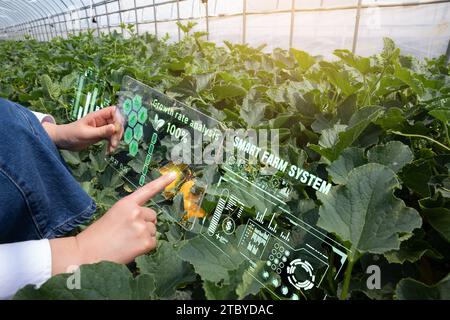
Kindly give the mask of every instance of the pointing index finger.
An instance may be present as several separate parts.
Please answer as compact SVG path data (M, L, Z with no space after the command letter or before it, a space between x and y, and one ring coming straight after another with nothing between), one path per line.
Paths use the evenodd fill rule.
M138 189L127 197L129 199L135 202L139 205L143 205L144 204L158 193L162 191L165 187L174 181L177 176L176 172L171 172L158 178Z

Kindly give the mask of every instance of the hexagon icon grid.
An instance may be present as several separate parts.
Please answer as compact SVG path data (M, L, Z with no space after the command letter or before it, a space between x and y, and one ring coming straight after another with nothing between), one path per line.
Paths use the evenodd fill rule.
M141 140L141 139L143 136L143 128L142 124L138 123L133 130L134 132L134 139L138 140L137 141Z
M136 125L137 121L137 115L135 111L131 111L131 112L128 117L128 124L130 127L134 127Z
M126 114L128 115L132 109L132 103L131 99L126 99L123 104L123 109L125 113Z
M138 112L138 121L142 124L144 124L146 121L148 117L148 113L146 108L145 107L141 107L141 108Z
M133 157L137 155L139 148L139 142L143 136L143 124L147 121L148 117L147 109L142 106L142 97L136 94L132 99L128 98L124 101L123 106L123 112L127 115L128 121L128 125L124 133L124 139L125 143L129 145L129 154Z
M124 137L124 139L125 143L129 144L132 141L133 137L133 129L129 127L125 130Z
M133 110L138 111L140 108L141 110L142 104L142 97L138 95L136 95L133 99Z

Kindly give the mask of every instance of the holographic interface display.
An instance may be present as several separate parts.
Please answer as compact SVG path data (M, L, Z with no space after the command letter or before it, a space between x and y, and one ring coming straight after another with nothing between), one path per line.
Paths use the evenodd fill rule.
M293 190L291 183L276 171L268 175L255 157L248 156L238 161L211 162L205 161L205 154L210 154L214 158L225 149L222 132L227 129L224 124L188 106L129 77L125 77L119 97L119 109L124 120L124 135L119 147L114 154L108 156L109 163L132 185L136 188L169 171L177 171L178 178L153 202L169 217L189 232L198 233L215 248L218 255L230 255L237 252L241 255L250 275L279 299L324 299L322 287L326 279L339 274L349 254L347 249L329 237L316 226L317 214L314 209L292 210L289 205Z
M101 79L97 73L92 69L88 69L78 76L74 90L75 95L72 101L71 119L75 120L79 119L94 111L101 109L109 105L112 102L106 89L107 88L106 81Z

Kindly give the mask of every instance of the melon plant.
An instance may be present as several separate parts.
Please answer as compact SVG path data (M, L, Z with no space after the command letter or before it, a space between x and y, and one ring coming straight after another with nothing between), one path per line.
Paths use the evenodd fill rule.
M295 186L296 196L288 204L297 215L307 212L334 239L350 248L352 253L343 273L334 281L331 275L322 289L330 299L450 299L449 263L450 259L450 141L449 134L450 102L450 80L449 67L445 57L421 60L402 54L391 39L384 39L384 50L372 56L363 57L338 49L334 51L335 59L330 61L297 49L276 49L267 54L264 48L226 42L221 44L205 41L205 33L193 33L185 26L183 40L169 43L167 38L157 39L149 34L135 35L129 27L130 37L115 33L93 37L93 31L41 43L32 39L20 41L0 41L0 96L22 104L34 110L52 114L60 124L69 121L77 75L87 69L94 70L106 83L105 95L115 104L123 76L128 75L194 107L234 128L267 128L280 130L281 154L292 162L318 173L334 186L326 196L300 184ZM39 290L28 285L16 294L15 299L245 299L272 299L272 294L248 276L238 256L230 258L219 255L200 237L186 232L179 226L162 217L158 220L159 245L156 251L137 258L135 263L127 266L106 262L81 267L81 290L69 290L65 284L70 275L59 275L49 279ZM61 151L76 178L98 204L97 218L119 199L132 190L104 160L104 144L98 144L85 151L76 153ZM368 271L373 264L379 267L381 274L379 288L367 287ZM78 232L87 226L79 226Z

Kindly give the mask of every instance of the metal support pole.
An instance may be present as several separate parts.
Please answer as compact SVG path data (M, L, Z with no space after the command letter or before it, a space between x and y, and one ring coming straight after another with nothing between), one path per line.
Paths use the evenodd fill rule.
M95 21L97 32L97 36L100 36L100 32L99 19L97 17L97 7L95 6L92 8L94 9L95 19L96 23Z
M34 39L37 40L38 40L37 32L36 31L33 24L30 22L29 24L31 29L31 33Z
M31 21L30 24L33 36L35 39L35 40L39 41L39 36L34 24L34 21Z
M446 60L448 64L450 61L450 39L449 41L446 52L446 58L447 58Z
M180 15L179 0L176 0L177 10L177 21L178 37L178 41L182 40L181 39L181 31L179 26L178 25L180 21Z
M41 29L38 23L37 22L36 20L34 23L37 36L37 40L40 41L44 41L43 36L41 32Z
M140 35L139 34L139 25L138 18L137 5L136 0L134 0L134 4L135 20L136 34Z
M157 19L156 7L155 0L153 0L153 4L154 20L155 35L156 39L158 36Z
M57 17L58 19L58 23L60 35L62 38L62 29L60 17L60 14L58 14L55 18ZM55 26L56 34L58 37L58 32L56 28Z
M88 9L86 6L85 10L85 14L87 22L87 28L89 32L91 28L91 17L89 13L88 14ZM80 22L80 34L82 30L81 24ZM80 20L81 22L81 19Z
M207 37L207 41L209 41L209 4L208 0L204 0L205 4L206 14L206 27Z
M52 23L51 22L49 14L46 18L46 26L48 27L49 33L49 41L54 38L53 33L53 28L54 28Z
M34 24L34 27L36 35L37 35L37 39L35 40L40 41L41 41L42 36L40 32L40 29L37 23L37 22L32 23Z
M68 12L64 13L64 23L66 32L66 36L68 39L69 35L69 28L67 22L67 13Z
M44 18L43 23L43 25L45 29L45 32L47 40L48 41L52 40L51 39L50 35L51 31L51 30L48 29L48 24L46 23L46 19L48 18Z
M295 4L296 0L292 0L291 7L291 16L290 27L289 44L289 48L292 48L293 46L294 25L295 21Z
M359 28L360 18L361 6L362 0L358 0L357 12L356 15L354 32L352 48L352 53L355 54L358 37Z
M242 40L242 44L245 44L246 42L246 28L247 23L246 18L247 4L247 0L243 0L243 12L242 17L243 15L243 23Z
M109 15L108 9L108 5L106 3L105 6L105 10L107 21L108 30L108 34L111 34L111 29Z
M42 36L42 41L48 41L48 37L47 30L44 23L41 21L40 20L40 24L39 24Z
M120 0L117 0L119 13L119 18L120 26L122 26L123 22L122 16L122 12L120 2ZM121 27L121 33L123 33L123 29Z
M27 35L27 31L25 27L25 23L22 23L21 25L21 29L22 37L25 41L25 36Z

